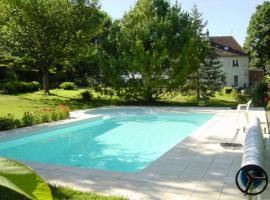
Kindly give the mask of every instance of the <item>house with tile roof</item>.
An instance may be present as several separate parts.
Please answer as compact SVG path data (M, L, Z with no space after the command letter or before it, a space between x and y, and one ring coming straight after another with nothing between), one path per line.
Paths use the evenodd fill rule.
M231 86L237 89L240 88L247 88L249 85L249 60L247 55L243 49L238 43L232 36L218 36L216 37L209 37L209 41L211 45L215 50L218 56L219 61L221 62L224 73L225 73L226 79L225 85L227 86Z

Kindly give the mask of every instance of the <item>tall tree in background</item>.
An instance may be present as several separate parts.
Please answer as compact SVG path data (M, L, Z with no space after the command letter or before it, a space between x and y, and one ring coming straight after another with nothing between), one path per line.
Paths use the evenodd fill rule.
M247 31L247 36L245 40L244 47L248 54L250 59L250 66L254 68L259 68L263 69L265 73L270 73L270 3L269 1L265 1L262 5L257 6L256 11L251 18Z
M191 44L192 50L190 53L190 64L194 70L195 72L190 75L191 84L192 86L191 87L195 89L197 98L197 100L199 100L201 95L200 74L199 72L201 67L205 60L208 52L208 33L204 31L207 22L203 22L202 15L198 10L198 6L194 5L191 15L192 19L192 37Z
M125 74L125 66L122 66L122 62L121 64L120 59L122 53L120 47L120 45L121 37L119 36L120 32L120 21L118 20L113 21L109 20L108 20L106 25L103 30L102 33L99 38L98 53L99 62L100 76L100 83L104 86L111 86L117 91L121 90L122 80L122 74Z
M119 88L119 92L127 98L132 98L152 102L156 100L163 94L168 91L175 89L184 83L190 70L190 65L188 65L188 56L186 51L189 47L189 42L192 36L190 31L191 29L191 21L189 15L183 12L177 4L173 6L166 0L139 0L133 9L127 13L119 24L120 32L116 42L119 44L119 57L117 61L121 67L121 73L117 76L122 76L122 88Z
M71 1L67 0L0 0L1 11L0 18L0 48L9 50L17 54L26 56L30 59L34 61L36 66L43 73L43 86L46 94L49 94L49 70L53 69L58 63L63 63L69 58L80 55L84 51L86 46L90 44L91 39L96 35L100 28L102 18L99 14L96 1L76 0Z
M102 57L104 50L103 45L106 35L109 31L107 30L111 27L112 21L108 14L100 10L98 14L99 19L102 23L100 24L100 28L96 34L90 41L86 42L81 50L76 52L77 48L76 47L73 49L74 55L69 59L68 66L66 70L71 76L78 85L83 86L92 86L92 87L96 85L96 83L100 82L102 78L102 73L101 69L106 63L106 61L110 59Z
M209 47L208 51L207 56L204 62L201 66L198 73L200 78L199 77L201 95L202 97L205 101L209 99L209 97L213 97L216 91L217 92L224 85L225 81L225 74L222 69L222 65L220 61L218 60L217 55L212 47Z

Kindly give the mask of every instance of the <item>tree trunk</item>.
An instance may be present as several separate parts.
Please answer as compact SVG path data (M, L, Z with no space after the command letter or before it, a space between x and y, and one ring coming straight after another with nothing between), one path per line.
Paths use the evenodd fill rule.
M196 76L196 91L197 99L199 102L200 98L200 83L198 73Z
M146 102L150 104L154 102L155 100L153 97L152 88L148 86L146 91L145 98Z
M43 85L44 93L45 95L49 95L49 73L48 68L44 68L42 72L43 72Z

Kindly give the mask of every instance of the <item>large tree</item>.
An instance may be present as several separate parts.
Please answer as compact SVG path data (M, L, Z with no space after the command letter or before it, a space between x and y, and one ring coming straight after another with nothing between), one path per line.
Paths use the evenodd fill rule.
M225 74L222 69L222 65L220 61L219 60L214 48L210 46L209 47L208 52L206 57L198 72L199 78L199 83L201 94L201 96L205 101L209 99L209 97L213 97L216 92L220 90L220 88L224 85L225 81Z
M19 56L25 56L29 59L33 60L38 69L43 73L43 86L46 94L49 94L49 71L55 66L60 63L64 63L70 58L78 56L91 44L91 40L95 37L100 28L103 17L98 10L96 1L82 0L75 0L71 1L67 0L0 0L1 11L0 18L0 48L5 49L14 53Z
M270 74L270 3L269 1L265 1L262 5L257 6L256 11L252 16L247 30L247 36L245 40L244 47L248 54L250 59L250 66L254 68L259 68L263 69L266 73Z
M100 81L104 87L108 86L112 86L116 91L121 91L122 86L126 83L123 82L122 75L125 74L127 69L125 64L124 66L123 63L120 58L121 58L122 50L120 49L121 37L119 36L120 32L120 20L116 20L114 21L108 21L108 22L104 28L102 33L99 38L100 44L98 47L99 66L100 72Z
M190 79L189 79L192 90L193 88L196 92L197 100L199 100L201 96L201 87L202 89L201 82L201 77L200 70L204 63L208 53L208 33L205 29L206 25L206 22L204 22L202 17L202 13L199 12L198 8L195 4L194 6L191 13L192 21L192 35L191 46L192 50L190 55L191 59L190 64L195 71L190 75Z
M189 41L191 40L191 21L190 16L186 13L181 11L180 7L176 4L172 6L167 0L139 0L131 11L129 11L119 23L114 25L114 35L116 35L116 40L114 41L118 46L119 50L114 51L119 53L114 61L119 68L117 82L122 79L121 87L118 92L128 98L132 98L152 102L156 100L167 91L171 91L183 84L190 72L190 67L188 60ZM116 32L119 26L119 33Z
M82 51L76 52L77 55L72 56L69 60L68 66L66 70L72 80L73 80L81 86L94 86L101 81L102 77L102 68L110 58L108 57L105 58L102 56L104 51L104 37L107 36L108 30L111 26L111 19L108 14L102 11L99 11L99 17L102 18L102 28L100 28L98 32L94 38L92 38L91 42L84 46ZM112 40L109 37L108 40ZM112 45L114 44L109 44Z

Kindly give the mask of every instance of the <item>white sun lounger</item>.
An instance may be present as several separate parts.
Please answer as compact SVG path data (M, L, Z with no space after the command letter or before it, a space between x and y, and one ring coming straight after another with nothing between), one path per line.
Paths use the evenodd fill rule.
M252 101L251 99L250 101L249 101L245 104L238 104L237 109L237 120L238 122L239 115L242 113L244 113L245 117L248 123L249 121L249 117L248 113L250 106L250 105Z

